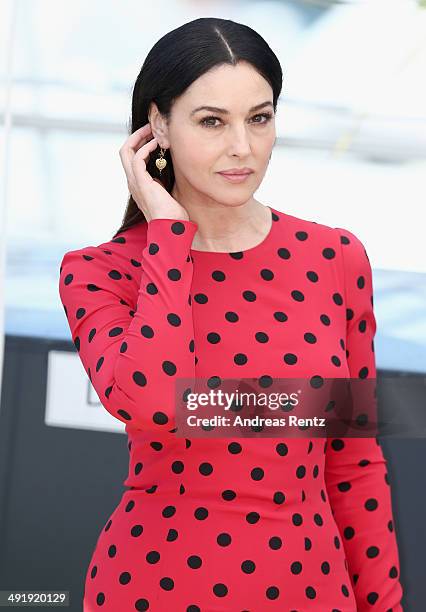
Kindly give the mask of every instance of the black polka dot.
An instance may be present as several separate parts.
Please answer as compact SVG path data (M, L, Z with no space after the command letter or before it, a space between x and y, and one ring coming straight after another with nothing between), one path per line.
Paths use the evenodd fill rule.
M315 599L316 597L316 590L311 586L307 586L305 590L306 596L309 599Z
M292 563L290 569L293 575L294 574L300 574L302 570L302 563L298 561L296 561Z
M279 588L275 586L269 586L266 590L266 595L267 599L272 600L274 600L278 598L280 593Z
M174 581L172 578L168 577L164 577L162 578L161 578L159 583L161 588L167 591L169 591L173 589L174 587Z
M213 587L213 593L218 597L225 597L228 593L228 589L226 585L222 583L215 583Z
M131 580L131 574L128 572L122 572L119 577L119 580L120 584L124 585L128 584Z
M185 226L182 222L178 221L174 222L173 222L171 226L171 230L174 234L179 235L183 234L185 230Z
M376 510L378 506L378 502L377 499L373 498L370 498L366 500L364 505L367 511L372 511Z

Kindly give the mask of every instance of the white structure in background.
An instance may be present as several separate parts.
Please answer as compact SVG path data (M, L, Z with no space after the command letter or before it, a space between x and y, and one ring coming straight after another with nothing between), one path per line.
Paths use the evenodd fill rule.
M78 355L69 351L51 350L48 354L48 369L45 414L45 424L49 426L102 431L120 433L125 433L125 424L110 414L101 403L99 398L84 369Z

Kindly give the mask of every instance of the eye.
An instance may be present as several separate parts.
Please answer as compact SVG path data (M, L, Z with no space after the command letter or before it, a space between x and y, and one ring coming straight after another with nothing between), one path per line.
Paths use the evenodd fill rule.
M217 119L219 120L219 118L218 117L210 116L208 117L203 118L205 119L200 120L200 125L202 125L204 127L218 127L215 125L210 124L206 123L210 120L214 120L213 121Z
M211 128L215 128L220 126L216 125L206 123L210 120L216 120L220 121L222 120L218 117L214 116L209 116L200 120L200 124L204 127ZM261 124L265 124L269 122L272 118L272 114L267 112L265 113L258 114L253 117L254 118L258 117L262 117L266 120L262 121L254 121L254 123Z
M266 113L262 113L254 116L257 117L264 117L265 119L265 121L261 122L258 121L254 123L267 123L268 121L272 119L272 114L267 112Z

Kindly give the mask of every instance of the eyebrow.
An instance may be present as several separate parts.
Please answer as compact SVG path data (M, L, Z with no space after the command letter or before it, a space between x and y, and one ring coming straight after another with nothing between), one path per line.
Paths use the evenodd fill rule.
M230 111L229 110L211 106L201 106L194 109L190 114L191 116L197 112L201 110L206 110L212 112L220 113L229 115ZM249 113L260 109L266 106L273 106L272 102L268 100L253 107L249 109Z

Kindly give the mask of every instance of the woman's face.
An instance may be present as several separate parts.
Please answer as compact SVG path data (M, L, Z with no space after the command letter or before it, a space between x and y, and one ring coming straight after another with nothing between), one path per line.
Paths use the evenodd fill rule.
M160 142L170 149L175 175L175 187L173 191L183 195L191 201L193 197L198 201L211 201L235 205L247 202L259 186L265 174L276 137L272 87L249 63L241 62L237 66L221 65L198 78L173 105L169 125L160 121L161 129L157 131ZM217 172L248 166L254 171L246 180L240 183L232 183ZM216 111L212 109L196 110L203 106L216 107Z

